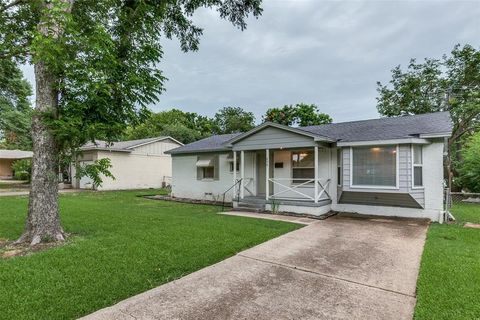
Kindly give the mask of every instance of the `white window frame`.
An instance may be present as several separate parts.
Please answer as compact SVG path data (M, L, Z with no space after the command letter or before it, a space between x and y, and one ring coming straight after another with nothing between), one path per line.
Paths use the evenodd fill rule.
M302 152L308 152L313 154L315 152L312 150L307 149L303 149L301 150L295 150L290 152L290 156L291 176L291 185L298 185L303 183L307 181L307 178L304 178L304 181L296 182L294 176L293 178L293 173L295 169L314 169L315 171L315 163L313 167L298 167L294 168L294 165L293 154L297 153L298 154ZM307 188L313 188L315 184L314 181L301 186ZM311 179L311 181L315 179L314 175ZM302 178L296 178L297 179L302 181Z
M399 144L395 145L396 149L396 185L394 186L387 186L365 185L354 185L353 182L353 148L355 147L350 147L350 188L353 189L376 189L395 190L399 190ZM369 147L376 147L376 145L372 145ZM380 146L384 146L386 145L382 145Z
M424 189L424 179L423 181L424 173L423 175L424 169L423 171L424 163L424 154L423 145L416 145L412 144L411 147L411 189ZM415 179L414 168L417 167L421 167L422 169L422 186L415 186L415 182L414 177ZM422 159L422 163L420 164L415 164L414 161L414 146L419 146L421 147Z
M337 185L338 187L342 187L343 183L343 150L341 147L337 147L337 155L336 153L337 159L337 172L336 171L338 182L337 180ZM340 174L337 173L339 172L338 170L340 169Z

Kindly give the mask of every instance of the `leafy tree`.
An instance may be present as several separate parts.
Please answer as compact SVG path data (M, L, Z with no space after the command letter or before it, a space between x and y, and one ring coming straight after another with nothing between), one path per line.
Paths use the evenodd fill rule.
M307 126L316 125L327 124L332 122L332 118L327 114L320 112L318 108L315 104L309 104L301 103L294 105L286 105L280 108L269 108L263 118L265 122L267 121L289 126L295 125L300 126Z
M18 241L35 244L45 239L64 240L65 235L58 216L58 167L61 156L76 157L79 147L89 140L100 139L113 141L122 136L126 127L136 124L146 113L147 106L156 102L164 87L165 78L155 66L159 64L163 53L160 38L179 38L182 51L197 50L202 30L193 23L191 17L199 8L212 8L218 11L221 18L226 19L242 30L246 27L246 19L250 13L258 17L261 13L261 0L113 0L38 0L32 1L0 0L0 58L22 62L29 61L34 65L36 88L36 103L32 121L32 131L34 151L31 188L28 215L24 233ZM109 167L98 165L99 171L104 169Z
M320 113L318 107L313 104L308 104L300 103L295 106L295 110L296 120L299 126L308 126L326 124L331 123L332 119L329 115L324 113Z
M462 164L459 170L460 175L459 180L459 184L471 192L480 192L480 131L472 136L467 142L465 146L462 151Z
M265 122L272 122L288 126L290 126L294 124L296 120L295 109L292 105L286 105L280 108L269 108L263 118L264 123Z
M32 93L30 84L24 79L21 71L12 60L5 59L0 61L0 141L3 141L1 148L12 149L30 150L32 146L30 129L31 113L31 109L29 98Z
M196 113L186 112L176 109L166 111L162 111L157 113L153 113L140 124L134 127L128 127L125 139L139 139L160 136L170 136L184 143L189 143L206 137L212 134L213 126L213 121L207 117L199 115Z
M427 59L422 63L417 63L415 59L411 60L405 72L398 66L392 70L392 78L388 85L377 82L378 89L377 107L380 114L388 117L401 115L418 114L441 111L450 111L454 126L451 139L449 141L449 152L455 166L460 165L460 152L463 141L480 128L480 51L469 45L456 45L449 56L444 55L442 59Z
M217 112L214 117L214 130L216 134L227 134L232 133L243 132L247 131L251 129L255 126L255 117L252 112L248 112L239 107L224 107Z

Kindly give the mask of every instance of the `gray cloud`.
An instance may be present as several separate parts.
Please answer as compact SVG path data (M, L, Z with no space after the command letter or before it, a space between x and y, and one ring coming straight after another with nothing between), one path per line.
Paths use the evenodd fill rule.
M480 30L480 1L368 1L266 0L264 4L264 14L258 20L251 18L247 29L243 33L219 18L215 12L201 9L194 17L195 22L205 29L199 52L182 53L176 40L164 42L165 58L159 66L170 80L165 85L167 90L161 97L159 103L151 108L157 111L174 107L212 116L219 108L230 105L243 107L255 113L258 121L268 107L300 102L315 103L337 121L344 121L377 117L376 106L376 81L387 82L390 77L390 70L398 64L406 65L410 58L438 57L450 51L456 43L469 43L478 47Z

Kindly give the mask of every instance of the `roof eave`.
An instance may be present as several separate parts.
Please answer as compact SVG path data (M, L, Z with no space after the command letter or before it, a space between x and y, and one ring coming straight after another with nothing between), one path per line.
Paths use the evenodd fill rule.
M338 147L359 146L381 145L402 144L429 144L430 142L429 140L422 138L399 138L397 139L374 140L356 141L338 141L337 144Z
M185 145L184 144L173 138L169 136L164 136L166 137L160 137L151 141L145 142L140 143L129 147L125 149L129 150L142 146L161 141L169 139L173 141L181 146Z
M452 133L453 132L449 131L448 132L430 133L424 134L420 134L419 137L422 138L440 138L451 137Z
M171 150L164 152L167 154L173 155L188 154L207 153L225 152L232 151L228 148L223 148L221 149L201 149L193 150L177 151Z
M117 152L121 152L130 153L133 151L131 150L125 149L121 149L103 148L92 147L88 147L86 148L81 148L80 150L84 152L87 151L100 151Z

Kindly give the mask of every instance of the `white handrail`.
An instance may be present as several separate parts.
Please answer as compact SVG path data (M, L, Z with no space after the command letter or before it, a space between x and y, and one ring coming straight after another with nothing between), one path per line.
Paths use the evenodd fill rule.
M301 178L269 178L268 181L285 189L281 190L268 197L273 198L279 198L278 196L283 194L287 192L293 192L301 196L301 199L297 200L309 200L316 201L320 200L323 195L326 195L328 199L332 199L331 198L327 190L331 182L331 179L327 179L324 184L319 180L317 181L319 186L318 194L311 196L297 189L309 184L315 183L315 179ZM304 181L301 183L292 185L288 185L279 182L283 181Z
M294 185L293 187L289 187L285 185L280 183L274 178L271 178L268 180L275 184L285 188L287 189L277 192L270 196L272 198L289 191L292 191L304 197L309 199L314 200L314 198L306 194L296 190L294 190L309 183L314 182L314 179L307 180L307 181L300 184Z

